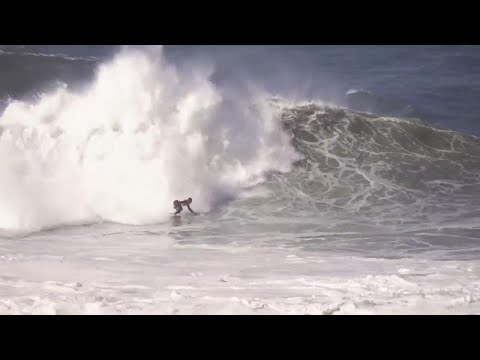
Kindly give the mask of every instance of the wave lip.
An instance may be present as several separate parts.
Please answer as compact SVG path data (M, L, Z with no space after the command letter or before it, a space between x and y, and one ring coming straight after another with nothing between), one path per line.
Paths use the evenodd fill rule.
M415 111L413 106L399 99L390 99L377 95L371 91L363 90L351 89L346 92L347 107L355 111L361 111L383 115L398 116L411 116Z

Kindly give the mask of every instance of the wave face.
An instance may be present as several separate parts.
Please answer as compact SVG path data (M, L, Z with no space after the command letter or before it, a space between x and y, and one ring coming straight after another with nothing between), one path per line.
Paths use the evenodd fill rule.
M355 219L358 224L377 224L392 225L419 224L423 226L444 225L450 221L461 222L478 219L480 200L480 143L479 138L451 130L435 127L417 120L377 116L316 104L297 106L282 105L280 100L277 105L284 108L282 118L284 129L292 136L292 143L303 159L295 163L295 171L289 174L273 177L270 183L278 197L284 199L288 210L302 214L317 214L326 217Z
M31 230L67 224L106 221L134 224L162 221L170 215L173 200L192 196L194 209L204 212L227 199L233 198L243 189L262 181L265 173L272 170L287 172L298 157L290 143L288 135L281 129L277 111L262 100L267 95L250 87L245 91L220 92L209 79L210 69L192 68L185 74L164 59L161 48L151 47L143 50L125 49L110 61L99 66L94 81L81 91L74 92L61 85L56 90L39 95L37 101L10 101L0 119L0 228L11 230Z

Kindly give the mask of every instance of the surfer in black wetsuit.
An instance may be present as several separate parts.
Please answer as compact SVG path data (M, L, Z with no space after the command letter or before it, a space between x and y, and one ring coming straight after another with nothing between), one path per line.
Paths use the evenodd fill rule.
M175 214L176 215L178 214L183 210L182 205L187 207L191 213L196 214L190 207L190 205L192 202L192 198L187 198L189 199L181 201L175 200L173 204L176 211Z

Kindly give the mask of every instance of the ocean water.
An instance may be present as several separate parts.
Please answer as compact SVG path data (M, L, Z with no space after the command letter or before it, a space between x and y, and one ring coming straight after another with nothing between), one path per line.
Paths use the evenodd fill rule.
M0 314L477 314L480 310L480 118L480 46L0 46ZM186 210L174 218L173 200L191 197L196 216Z

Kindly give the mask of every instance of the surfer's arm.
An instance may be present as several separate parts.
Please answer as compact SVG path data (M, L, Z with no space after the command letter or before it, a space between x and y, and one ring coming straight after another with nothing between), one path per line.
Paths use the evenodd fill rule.
M187 207L191 213L196 214L190 207L188 204Z

